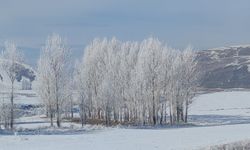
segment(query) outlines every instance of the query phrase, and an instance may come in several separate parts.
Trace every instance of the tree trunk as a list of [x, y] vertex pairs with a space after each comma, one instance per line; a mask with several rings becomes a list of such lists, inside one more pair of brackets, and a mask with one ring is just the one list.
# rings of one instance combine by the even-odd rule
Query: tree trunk
[[60, 127], [61, 126], [60, 121], [60, 116], [59, 103], [57, 99], [56, 108], [57, 112], [56, 110], [57, 114], [57, 127]]
[[86, 112], [84, 108], [84, 99], [82, 95], [81, 99], [80, 110], [80, 116], [82, 128], [85, 123], [86, 116]]
[[185, 117], [184, 122], [187, 123], [188, 115], [188, 99], [186, 99], [186, 101], [185, 106], [186, 104], [185, 109]]
[[50, 125], [52, 128], [53, 124], [53, 115], [52, 106], [50, 104], [49, 108], [49, 112], [50, 120]]
[[177, 103], [177, 110], [176, 108], [177, 118], [177, 123], [179, 123], [180, 117], [180, 109]]
[[161, 126], [163, 124], [163, 120], [164, 114], [163, 116], [164, 112], [164, 104], [162, 104], [161, 112], [160, 121]]
[[55, 78], [55, 89], [56, 87], [55, 92], [57, 93], [55, 93], [56, 107], [56, 115], [57, 121], [56, 119], [57, 125], [57, 127], [61, 127], [60, 116], [60, 110], [59, 106], [60, 108], [59, 103], [59, 88], [58, 83], [59, 85], [58, 81], [59, 83], [58, 79], [58, 75], [56, 73]]
[[[173, 125], [172, 110], [172, 104], [170, 104], [169, 111], [170, 121], [170, 125]], [[170, 103], [172, 103], [171, 101]]]
[[71, 97], [70, 103], [71, 107], [70, 106], [71, 110], [71, 121], [73, 121], [74, 114], [73, 109], [73, 101]]
[[10, 128], [13, 129], [14, 123], [14, 84], [13, 86], [14, 82], [12, 82], [11, 85], [11, 99], [10, 97], [11, 105], [11, 114], [10, 118], [11, 116], [10, 121]]
[[53, 113], [51, 111], [50, 116], [50, 126], [53, 127]]
[[[153, 116], [152, 117], [153, 118], [153, 125], [156, 125], [156, 113], [155, 112], [157, 110], [155, 109], [155, 103], [153, 99], [153, 110], [152, 110], [152, 114]], [[154, 98], [153, 98], [154, 99]]]

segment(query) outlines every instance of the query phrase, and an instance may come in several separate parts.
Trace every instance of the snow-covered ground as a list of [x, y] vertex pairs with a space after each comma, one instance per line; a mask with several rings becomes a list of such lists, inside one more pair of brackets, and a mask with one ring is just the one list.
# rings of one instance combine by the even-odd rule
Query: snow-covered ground
[[248, 91], [237, 91], [233, 92], [221, 92], [206, 94], [201, 95], [195, 98], [193, 104], [192, 102], [191, 107], [190, 114], [193, 115], [198, 115], [196, 114], [203, 115], [230, 115], [239, 116], [237, 115], [244, 116], [250, 116], [250, 92]]
[[242, 124], [250, 124], [250, 91], [234, 91], [232, 92], [221, 92], [206, 94], [201, 95], [195, 98], [193, 103], [191, 104], [191, 108], [189, 114], [189, 118], [190, 122], [197, 124], [204, 125], [221, 125]]
[[[92, 126], [88, 125], [83, 128], [76, 124], [68, 123], [64, 123], [65, 128], [59, 129], [43, 128], [44, 126], [48, 126], [50, 124], [41, 116], [34, 116], [22, 118], [16, 121], [22, 122], [15, 127], [19, 128], [23, 128], [25, 131], [12, 135], [4, 134], [0, 136], [0, 149], [3, 150], [58, 150], [56, 149], [64, 150], [69, 149], [80, 150], [84, 149], [91, 150], [128, 150], [146, 150], [161, 149], [165, 150], [170, 149], [199, 149], [211, 145], [215, 145], [250, 139], [250, 135], [248, 131], [250, 131], [250, 92], [246, 91], [237, 91], [233, 92], [222, 92], [206, 94], [196, 97], [194, 103], [191, 105], [189, 121], [197, 125], [185, 127], [162, 128], [140, 129], [120, 127], [109, 128], [98, 126]], [[40, 127], [38, 135], [32, 134], [32, 130]], [[27, 131], [26, 128], [32, 129]]]
[[[39, 98], [34, 90], [15, 90], [14, 99], [15, 104], [24, 104], [29, 105], [27, 104], [34, 105], [41, 104], [41, 102], [40, 98]], [[0, 94], [1, 101], [9, 102], [9, 95], [10, 95], [9, 91], [4, 91], [2, 90]]]
[[6, 150], [66, 150], [70, 149], [79, 150], [84, 150], [82, 149], [91, 150], [149, 150], [160, 149], [164, 150], [173, 149], [191, 149], [200, 148], [205, 146], [236, 141], [245, 139], [250, 138], [249, 132], [250, 130], [250, 125], [227, 125], [225, 126], [207, 127], [203, 127], [168, 129], [122, 129], [118, 128], [114, 129], [106, 129], [90, 132], [79, 134], [68, 135], [61, 134], [63, 135], [39, 135], [5, 136], [0, 137], [1, 149]]

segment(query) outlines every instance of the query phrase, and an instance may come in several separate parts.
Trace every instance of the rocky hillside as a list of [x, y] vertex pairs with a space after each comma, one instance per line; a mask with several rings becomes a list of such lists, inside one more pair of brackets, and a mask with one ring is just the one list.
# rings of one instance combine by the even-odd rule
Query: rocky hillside
[[[24, 84], [30, 84], [31, 87], [31, 83], [35, 80], [35, 72], [29, 65], [23, 64], [17, 64], [17, 68], [18, 72], [17, 72], [18, 74], [16, 80], [17, 81], [14, 86], [15, 86], [16, 89], [23, 89]], [[10, 81], [5, 71], [1, 69], [0, 70], [0, 89], [2, 90], [10, 88]], [[2, 60], [0, 60], [0, 65], [2, 62]]]
[[250, 45], [245, 45], [247, 46], [237, 46], [218, 48], [200, 51], [196, 53], [198, 53], [198, 57], [199, 65], [201, 65], [202, 70], [204, 70], [204, 77], [203, 77], [201, 82], [201, 86], [207, 88], [250, 88]]

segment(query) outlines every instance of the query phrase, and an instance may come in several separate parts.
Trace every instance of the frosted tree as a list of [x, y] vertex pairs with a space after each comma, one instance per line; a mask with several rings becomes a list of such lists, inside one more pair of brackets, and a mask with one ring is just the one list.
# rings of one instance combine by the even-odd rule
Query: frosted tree
[[74, 84], [72, 77], [71, 79], [72, 75], [71, 77], [70, 75], [68, 79], [66, 79], [67, 83], [65, 88], [66, 89], [64, 95], [65, 95], [64, 98], [65, 99], [63, 103], [62, 102], [62, 106], [61, 110], [62, 109], [64, 113], [64, 118], [68, 119], [72, 121], [73, 121], [74, 115], [74, 109], [73, 111], [75, 103], [74, 98], [74, 88], [75, 88], [73, 84]]
[[[16, 45], [12, 42], [5, 42], [4, 50], [2, 54], [2, 62], [1, 66], [2, 68], [5, 72], [6, 73], [11, 86], [10, 91], [10, 113], [11, 111], [10, 120], [10, 128], [13, 129], [14, 121], [14, 84], [19, 73], [21, 69], [20, 65], [22, 62], [23, 61], [21, 52], [17, 49]], [[2, 79], [5, 80], [7, 79]]]
[[55, 102], [53, 99], [53, 92], [52, 90], [53, 86], [53, 82], [51, 77], [52, 75], [50, 64], [50, 52], [46, 49], [42, 49], [39, 60], [38, 61], [37, 77], [38, 83], [38, 88], [37, 90], [42, 100], [45, 105], [47, 114], [49, 116], [50, 120], [50, 125], [53, 126], [53, 118], [55, 111]]
[[[56, 34], [51, 34], [53, 35], [49, 36], [45, 45], [42, 49], [42, 51], [41, 56], [38, 63], [38, 72], [39, 90], [41, 90], [40, 94], [45, 103], [46, 106], [49, 106], [49, 109], [52, 123], [52, 117], [55, 112], [57, 126], [60, 127], [61, 125], [61, 114], [62, 112], [61, 108], [63, 104], [63, 103], [67, 98], [66, 94], [68, 89], [67, 88], [67, 78], [70, 78], [69, 69], [70, 51], [68, 47], [66, 45], [64, 41], [60, 36]], [[50, 124], [53, 125], [53, 123]]]
[[[137, 63], [137, 61], [139, 50], [139, 44], [136, 42], [126, 42], [122, 44], [121, 48], [121, 52], [119, 52], [120, 56], [119, 82], [121, 102], [120, 102], [121, 120], [122, 121], [128, 122], [132, 119], [130, 114], [133, 109], [135, 110], [136, 104], [137, 106], [135, 99], [135, 87], [137, 87], [137, 86], [133, 81], [135, 80], [132, 80], [135, 75], [135, 67]], [[140, 121], [136, 116], [136, 123], [140, 122]], [[136, 115], [140, 115], [138, 110]]]
[[183, 96], [185, 100], [184, 103], [185, 113], [184, 111], [185, 115], [184, 121], [187, 122], [188, 112], [189, 104], [191, 104], [197, 90], [197, 88], [199, 85], [199, 81], [201, 76], [201, 72], [200, 72], [198, 67], [196, 57], [197, 59], [196, 53], [193, 51], [191, 46], [188, 46], [183, 52], [183, 57], [182, 61], [184, 65], [182, 75], [183, 73], [183, 85], [182, 85], [184, 93]]
[[86, 120], [86, 106], [85, 99], [86, 101], [85, 96], [85, 86], [84, 81], [83, 70], [82, 66], [79, 61], [77, 61], [75, 62], [74, 77], [74, 84], [76, 88], [77, 97], [78, 101], [79, 109], [79, 114], [82, 127], [85, 124]]
[[172, 57], [168, 57], [168, 60], [172, 61], [172, 63], [169, 63], [171, 65], [166, 66], [168, 63], [165, 63], [164, 67], [166, 72], [164, 74], [164, 78], [165, 78], [163, 83], [165, 84], [163, 87], [165, 93], [164, 95], [167, 99], [169, 104], [170, 124], [174, 124], [181, 121], [187, 122], [188, 108], [188, 107], [191, 102], [191, 101], [195, 94], [196, 88], [198, 85], [198, 78], [200, 74], [198, 72], [197, 64], [196, 60], [196, 56], [191, 47], [187, 47], [184, 51], [176, 51], [174, 52]]
[[162, 61], [162, 54], [163, 48], [160, 41], [156, 39], [152, 38], [143, 41], [140, 47], [140, 51], [138, 59], [138, 64], [139, 70], [143, 71], [140, 75], [142, 79], [144, 92], [145, 96], [144, 99], [149, 107], [148, 113], [150, 121], [154, 124], [157, 124], [158, 118], [158, 114], [160, 98], [160, 78]]
[[78, 66], [80, 67], [79, 73], [80, 77], [79, 82], [80, 80], [82, 85], [78, 85], [79, 90], [82, 90], [80, 94], [81, 98], [81, 104], [82, 112], [86, 112], [84, 116], [90, 118], [94, 117], [95, 109], [99, 114], [100, 116], [100, 109], [102, 109], [97, 107], [100, 106], [101, 101], [97, 101], [99, 91], [98, 89], [103, 79], [103, 71], [105, 68], [104, 62], [101, 51], [100, 51], [105, 45], [106, 40], [101, 42], [97, 39], [96, 39], [85, 49], [84, 56], [82, 62], [82, 66]]
[[[165, 46], [162, 54], [162, 58], [161, 73], [159, 76], [161, 84], [160, 83], [161, 93], [161, 113], [160, 111], [161, 116], [160, 121], [161, 125], [164, 121], [166, 124], [167, 108], [167, 106], [169, 111], [170, 123], [172, 120], [172, 107], [173, 99], [171, 96], [172, 90], [171, 90], [174, 86], [173, 77], [174, 77], [173, 66], [174, 62], [178, 56], [178, 52], [175, 50], [169, 47]], [[166, 105], [169, 104], [168, 106]]]

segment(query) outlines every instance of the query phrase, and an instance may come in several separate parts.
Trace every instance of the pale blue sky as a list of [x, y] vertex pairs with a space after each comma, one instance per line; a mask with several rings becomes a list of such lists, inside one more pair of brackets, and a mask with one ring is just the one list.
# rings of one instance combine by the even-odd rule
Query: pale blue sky
[[250, 0], [0, 0], [0, 46], [6, 40], [14, 40], [19, 46], [35, 48], [39, 50], [40, 45], [43, 44], [48, 34], [54, 32], [58, 33], [67, 38], [70, 45], [77, 50], [82, 48], [95, 37], [110, 37], [115, 36], [122, 40], [141, 40], [146, 37], [153, 35], [166, 42], [171, 46], [177, 48], [182, 48], [190, 44], [197, 49], [204, 49], [222, 46], [244, 44], [250, 44]]

